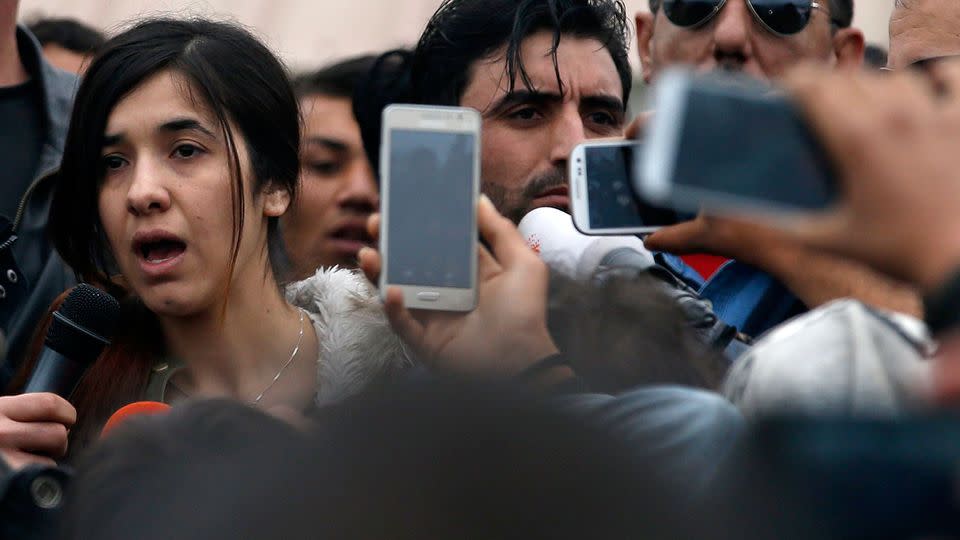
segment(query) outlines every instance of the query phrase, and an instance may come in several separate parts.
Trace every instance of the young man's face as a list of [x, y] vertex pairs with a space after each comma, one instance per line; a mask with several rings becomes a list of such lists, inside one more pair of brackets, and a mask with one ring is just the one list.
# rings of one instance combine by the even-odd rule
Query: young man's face
[[772, 78], [782, 74], [785, 69], [802, 60], [860, 64], [863, 53], [863, 36], [858, 30], [847, 28], [834, 31], [831, 25], [828, 0], [819, 1], [820, 8], [813, 9], [810, 21], [800, 32], [789, 35], [777, 35], [769, 30], [756, 18], [747, 0], [728, 0], [719, 12], [705, 24], [691, 28], [677, 26], [668, 19], [662, 7], [655, 13], [638, 13], [636, 19], [638, 30], [638, 46], [644, 70], [644, 78], [648, 83], [664, 68], [674, 64], [688, 64], [704, 71], [719, 69], [741, 71], [758, 78]]
[[945, 56], [960, 55], [960, 36], [958, 30], [960, 23], [960, 3], [955, 0], [911, 0], [897, 6], [892, 15], [890, 23], [890, 52], [887, 65], [894, 70], [903, 69], [918, 61]]
[[563, 36], [555, 53], [564, 89], [561, 95], [550, 50], [553, 40], [553, 31], [543, 31], [532, 35], [523, 41], [521, 48], [522, 61], [532, 85], [532, 90], [526, 88], [518, 73], [513, 92], [505, 75], [504, 48], [488, 58], [476, 62], [471, 69], [472, 77], [463, 94], [460, 105], [477, 109], [482, 115], [482, 190], [505, 216], [517, 222], [529, 211], [538, 207], [554, 207], [569, 211], [567, 161], [574, 146], [588, 139], [621, 137], [624, 124], [624, 99], [621, 82], [611, 55], [604, 45], [597, 40]]
[[364, 152], [359, 128], [352, 112], [351, 99], [315, 94], [301, 97], [300, 103], [304, 124], [301, 153], [301, 190], [292, 207], [282, 219], [282, 229], [288, 252], [297, 278], [302, 279], [312, 275], [318, 267], [338, 265], [351, 268], [356, 266], [357, 253], [363, 247], [373, 245], [365, 227], [367, 217], [379, 207], [379, 195], [375, 179]]

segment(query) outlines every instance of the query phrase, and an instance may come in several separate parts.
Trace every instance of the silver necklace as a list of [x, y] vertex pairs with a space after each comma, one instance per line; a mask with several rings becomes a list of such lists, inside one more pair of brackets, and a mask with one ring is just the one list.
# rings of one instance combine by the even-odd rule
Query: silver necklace
[[[272, 380], [267, 386], [255, 399], [250, 402], [253, 405], [258, 405], [265, 394], [271, 389], [295, 358], [299, 351], [304, 333], [304, 315], [305, 311], [301, 308], [298, 308], [300, 315], [300, 331], [296, 345], [291, 353], [290, 357], [280, 369]], [[187, 398], [191, 398], [191, 393], [186, 391], [171, 380], [168, 383], [175, 388]]]
[[288, 366], [292, 363], [299, 351], [304, 333], [304, 310], [299, 307], [300, 315], [300, 329], [297, 342], [289, 358], [276, 374], [272, 381], [267, 386], [252, 402], [253, 405], [258, 405], [265, 394], [271, 389], [281, 376]]

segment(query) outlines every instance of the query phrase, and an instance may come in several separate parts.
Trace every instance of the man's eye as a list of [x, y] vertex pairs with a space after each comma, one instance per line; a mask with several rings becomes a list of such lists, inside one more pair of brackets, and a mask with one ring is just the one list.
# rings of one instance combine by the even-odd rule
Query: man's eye
[[588, 116], [589, 120], [595, 124], [599, 125], [610, 126], [618, 126], [618, 121], [615, 117], [608, 113], [604, 112], [595, 112], [597, 113], [592, 113]]
[[521, 120], [532, 120], [539, 117], [539, 112], [535, 108], [531, 107], [525, 107], [514, 111], [509, 114], [510, 118]]

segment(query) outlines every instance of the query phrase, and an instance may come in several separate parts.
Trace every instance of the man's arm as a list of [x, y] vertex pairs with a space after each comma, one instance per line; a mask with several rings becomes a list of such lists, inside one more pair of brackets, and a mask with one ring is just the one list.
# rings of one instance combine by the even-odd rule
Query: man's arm
[[922, 317], [923, 308], [920, 296], [914, 288], [883, 275], [858, 262], [806, 247], [789, 235], [775, 228], [734, 219], [700, 216], [695, 220], [664, 229], [647, 238], [645, 242], [648, 248], [677, 254], [696, 253], [708, 253], [727, 257], [755, 267], [775, 277], [811, 309], [840, 298], [854, 298], [874, 307]]

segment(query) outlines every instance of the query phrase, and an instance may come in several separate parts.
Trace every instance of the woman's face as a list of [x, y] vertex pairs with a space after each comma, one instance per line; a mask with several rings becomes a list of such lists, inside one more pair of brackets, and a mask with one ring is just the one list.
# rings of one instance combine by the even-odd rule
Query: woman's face
[[[235, 225], [232, 195], [235, 189], [229, 166], [230, 154], [215, 115], [191, 101], [188, 82], [175, 72], [163, 71], [147, 79], [116, 104], [108, 119], [101, 157], [103, 176], [97, 203], [101, 222], [123, 277], [147, 306], [158, 315], [189, 316], [221, 305], [230, 268]], [[241, 285], [262, 286], [267, 260], [267, 216], [281, 216], [290, 201], [286, 191], [252, 194], [249, 159], [242, 136], [233, 128], [232, 133], [240, 159], [245, 195], [244, 227], [231, 288]]]

